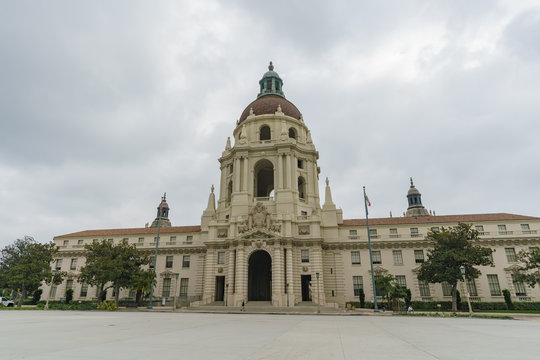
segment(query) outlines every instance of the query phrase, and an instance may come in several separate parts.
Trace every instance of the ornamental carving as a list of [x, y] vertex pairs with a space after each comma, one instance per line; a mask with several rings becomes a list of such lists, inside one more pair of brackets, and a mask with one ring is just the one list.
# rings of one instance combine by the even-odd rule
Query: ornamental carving
[[226, 238], [227, 236], [227, 229], [218, 229], [218, 232], [217, 237], [220, 238]]
[[238, 225], [238, 233], [244, 235], [244, 237], [261, 238], [269, 238], [279, 234], [281, 230], [281, 225], [272, 220], [270, 214], [261, 202], [257, 202], [250, 212], [247, 220], [242, 221]]
[[310, 229], [309, 225], [303, 225], [298, 227], [298, 231], [299, 235], [309, 235], [310, 233]]

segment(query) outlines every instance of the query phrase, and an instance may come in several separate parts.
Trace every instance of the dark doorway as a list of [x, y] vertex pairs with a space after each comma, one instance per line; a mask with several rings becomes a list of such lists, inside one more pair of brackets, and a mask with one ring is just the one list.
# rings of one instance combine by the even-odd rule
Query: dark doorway
[[311, 275], [302, 275], [301, 277], [302, 291], [302, 301], [312, 301], [311, 294], [310, 284], [311, 282]]
[[225, 276], [216, 276], [215, 296], [215, 301], [224, 301], [224, 292]]
[[250, 256], [248, 274], [248, 301], [271, 301], [271, 257], [266, 251], [260, 250], [255, 252]]

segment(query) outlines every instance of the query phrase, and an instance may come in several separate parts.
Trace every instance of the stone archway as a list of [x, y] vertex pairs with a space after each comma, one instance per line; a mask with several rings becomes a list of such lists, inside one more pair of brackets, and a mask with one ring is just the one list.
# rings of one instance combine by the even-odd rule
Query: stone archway
[[271, 265], [272, 261], [269, 253], [263, 250], [258, 250], [251, 254], [248, 264], [248, 301], [271, 301], [271, 292], [272, 272]]

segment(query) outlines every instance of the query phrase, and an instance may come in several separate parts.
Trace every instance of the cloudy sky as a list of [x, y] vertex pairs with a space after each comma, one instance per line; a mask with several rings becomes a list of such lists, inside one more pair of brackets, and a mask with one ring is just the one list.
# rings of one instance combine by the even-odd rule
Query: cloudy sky
[[87, 229], [138, 227], [153, 220], [162, 193], [166, 190], [173, 225], [198, 225], [212, 184], [219, 184], [219, 157], [243, 109], [256, 97], [259, 81], [271, 59], [284, 82], [284, 94], [301, 110], [320, 154], [321, 180], [329, 176], [335, 204], [343, 209], [345, 218], [364, 217], [361, 190], [365, 184], [372, 203], [372, 217], [400, 216], [407, 206], [406, 195], [411, 175], [422, 194], [424, 205], [440, 214], [506, 212], [540, 217], [540, 1], [532, 1], [249, 1], [196, 1], [0, 1], [0, 247], [28, 234], [45, 243], [54, 236]]

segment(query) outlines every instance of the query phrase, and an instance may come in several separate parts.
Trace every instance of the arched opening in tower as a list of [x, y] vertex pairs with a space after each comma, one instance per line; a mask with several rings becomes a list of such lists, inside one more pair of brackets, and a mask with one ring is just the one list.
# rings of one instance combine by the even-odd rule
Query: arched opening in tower
[[271, 138], [271, 134], [270, 127], [266, 125], [263, 125], [260, 129], [260, 140], [270, 140]]
[[298, 188], [299, 198], [301, 199], [305, 199], [306, 185], [304, 178], [301, 175], [298, 179]]
[[272, 163], [268, 160], [264, 159], [259, 161], [255, 166], [255, 182], [254, 186], [256, 197], [269, 197], [271, 193], [274, 189], [274, 168]]

